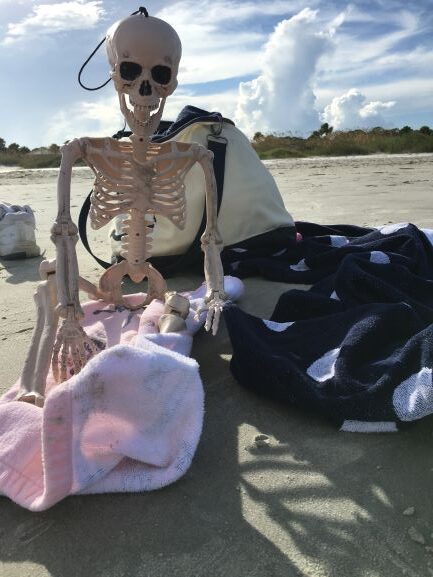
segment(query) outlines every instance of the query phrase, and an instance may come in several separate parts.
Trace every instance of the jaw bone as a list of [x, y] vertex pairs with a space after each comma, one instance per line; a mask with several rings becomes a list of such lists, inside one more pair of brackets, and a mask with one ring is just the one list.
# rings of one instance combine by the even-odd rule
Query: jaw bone
[[155, 102], [149, 105], [138, 105], [128, 96], [129, 105], [124, 93], [120, 95], [120, 107], [128, 125], [134, 134], [150, 136], [156, 130], [161, 119], [165, 103], [165, 98], [162, 98]]

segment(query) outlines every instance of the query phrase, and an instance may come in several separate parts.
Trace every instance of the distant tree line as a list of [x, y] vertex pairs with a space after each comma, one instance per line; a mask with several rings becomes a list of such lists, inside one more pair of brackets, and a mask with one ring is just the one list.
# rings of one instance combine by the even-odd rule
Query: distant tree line
[[43, 147], [35, 148], [31, 150], [25, 146], [21, 146], [15, 142], [7, 144], [4, 138], [0, 138], [0, 165], [7, 166], [19, 166], [23, 168], [39, 168], [58, 167], [61, 161], [60, 146], [54, 143], [47, 147]]
[[[407, 125], [400, 128], [387, 129], [379, 126], [367, 130], [357, 129], [354, 130], [338, 131], [350, 134], [370, 133], [374, 134], [403, 135], [417, 132], [424, 135], [431, 136], [433, 133], [433, 129], [426, 125], [422, 126], [418, 129], [414, 129]], [[335, 129], [327, 123], [323, 123], [318, 130], [313, 131], [308, 138], [322, 138], [331, 135]], [[265, 135], [261, 132], [256, 132], [253, 137], [253, 142], [259, 142], [270, 136], [285, 138], [290, 137], [294, 137], [290, 134], [269, 134]]]
[[378, 153], [392, 154], [405, 153], [433, 153], [433, 129], [425, 125], [416, 130], [407, 125], [400, 128], [387, 129], [379, 126], [368, 130], [361, 129], [342, 131], [336, 130], [327, 123], [323, 123], [318, 130], [313, 131], [307, 138], [303, 138], [289, 134], [269, 134], [265, 135], [260, 132], [255, 133], [252, 140], [252, 145], [262, 159], [275, 158], [291, 158], [311, 156], [330, 156], [363, 155]]
[[[32, 150], [25, 146], [21, 146], [15, 142], [10, 143], [7, 147], [6, 140], [0, 137], [0, 153], [6, 153], [4, 152], [15, 154], [27, 154], [31, 152], [39, 150], [39, 148], [32, 149]], [[60, 150], [60, 146], [54, 143], [47, 147], [46, 147], [48, 152], [51, 154], [59, 154]]]

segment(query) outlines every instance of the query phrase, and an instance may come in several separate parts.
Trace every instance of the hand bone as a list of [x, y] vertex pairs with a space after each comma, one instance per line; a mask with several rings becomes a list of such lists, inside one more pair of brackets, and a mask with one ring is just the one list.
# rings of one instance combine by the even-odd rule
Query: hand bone
[[68, 360], [72, 362], [73, 374], [78, 374], [90, 359], [99, 351], [94, 343], [86, 334], [79, 321], [73, 318], [64, 319], [58, 332], [55, 344], [53, 349], [52, 364], [53, 375], [56, 382], [62, 382], [68, 379], [67, 369], [68, 367]]
[[205, 298], [204, 303], [198, 310], [196, 314], [196, 318], [199, 318], [202, 312], [207, 311], [206, 319], [204, 327], [206, 331], [210, 331], [212, 328], [212, 334], [216, 335], [219, 325], [221, 314], [227, 297], [224, 292], [216, 291], [211, 291]]

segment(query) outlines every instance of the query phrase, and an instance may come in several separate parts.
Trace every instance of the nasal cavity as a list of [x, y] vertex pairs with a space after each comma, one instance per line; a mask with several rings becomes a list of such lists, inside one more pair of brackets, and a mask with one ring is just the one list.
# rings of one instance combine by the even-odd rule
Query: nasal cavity
[[139, 90], [139, 94], [142, 96], [148, 96], [152, 94], [152, 89], [150, 84], [149, 81], [146, 80], [142, 82], [142, 83]]

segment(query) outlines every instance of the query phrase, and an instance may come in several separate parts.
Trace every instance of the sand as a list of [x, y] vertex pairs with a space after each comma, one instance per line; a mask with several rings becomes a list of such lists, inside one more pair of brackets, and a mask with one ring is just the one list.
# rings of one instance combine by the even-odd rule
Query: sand
[[[230, 342], [223, 326], [216, 338], [201, 333], [196, 337], [193, 354], [200, 364], [206, 395], [205, 429], [191, 469], [178, 483], [154, 493], [71, 497], [44, 513], [33, 514], [0, 497], [0, 576], [107, 577], [219, 577], [400, 577], [427, 577], [433, 574], [433, 509], [431, 493], [433, 482], [433, 419], [425, 419], [406, 431], [388, 435], [341, 434], [325, 421], [253, 396], [238, 386], [229, 373]], [[327, 159], [277, 160], [266, 163], [277, 181], [287, 207], [296, 220], [374, 225], [405, 221], [433, 229], [433, 154]], [[19, 376], [35, 319], [32, 296], [37, 280], [40, 259], [0, 262], [1, 313], [0, 318], [0, 391], [5, 391]], [[48, 258], [54, 255], [48, 232], [55, 213], [56, 170], [0, 171], [0, 200], [33, 206], [36, 212], [38, 242]], [[273, 310], [277, 297], [291, 285], [248, 278], [241, 307], [264, 318]], [[92, 184], [88, 169], [75, 169], [73, 180], [73, 208], [75, 215]], [[94, 281], [101, 272], [97, 264], [78, 247], [81, 274]], [[92, 240], [99, 255], [108, 259], [110, 252], [104, 233]], [[197, 277], [183, 277], [169, 283], [174, 288], [192, 288], [202, 280]]]

